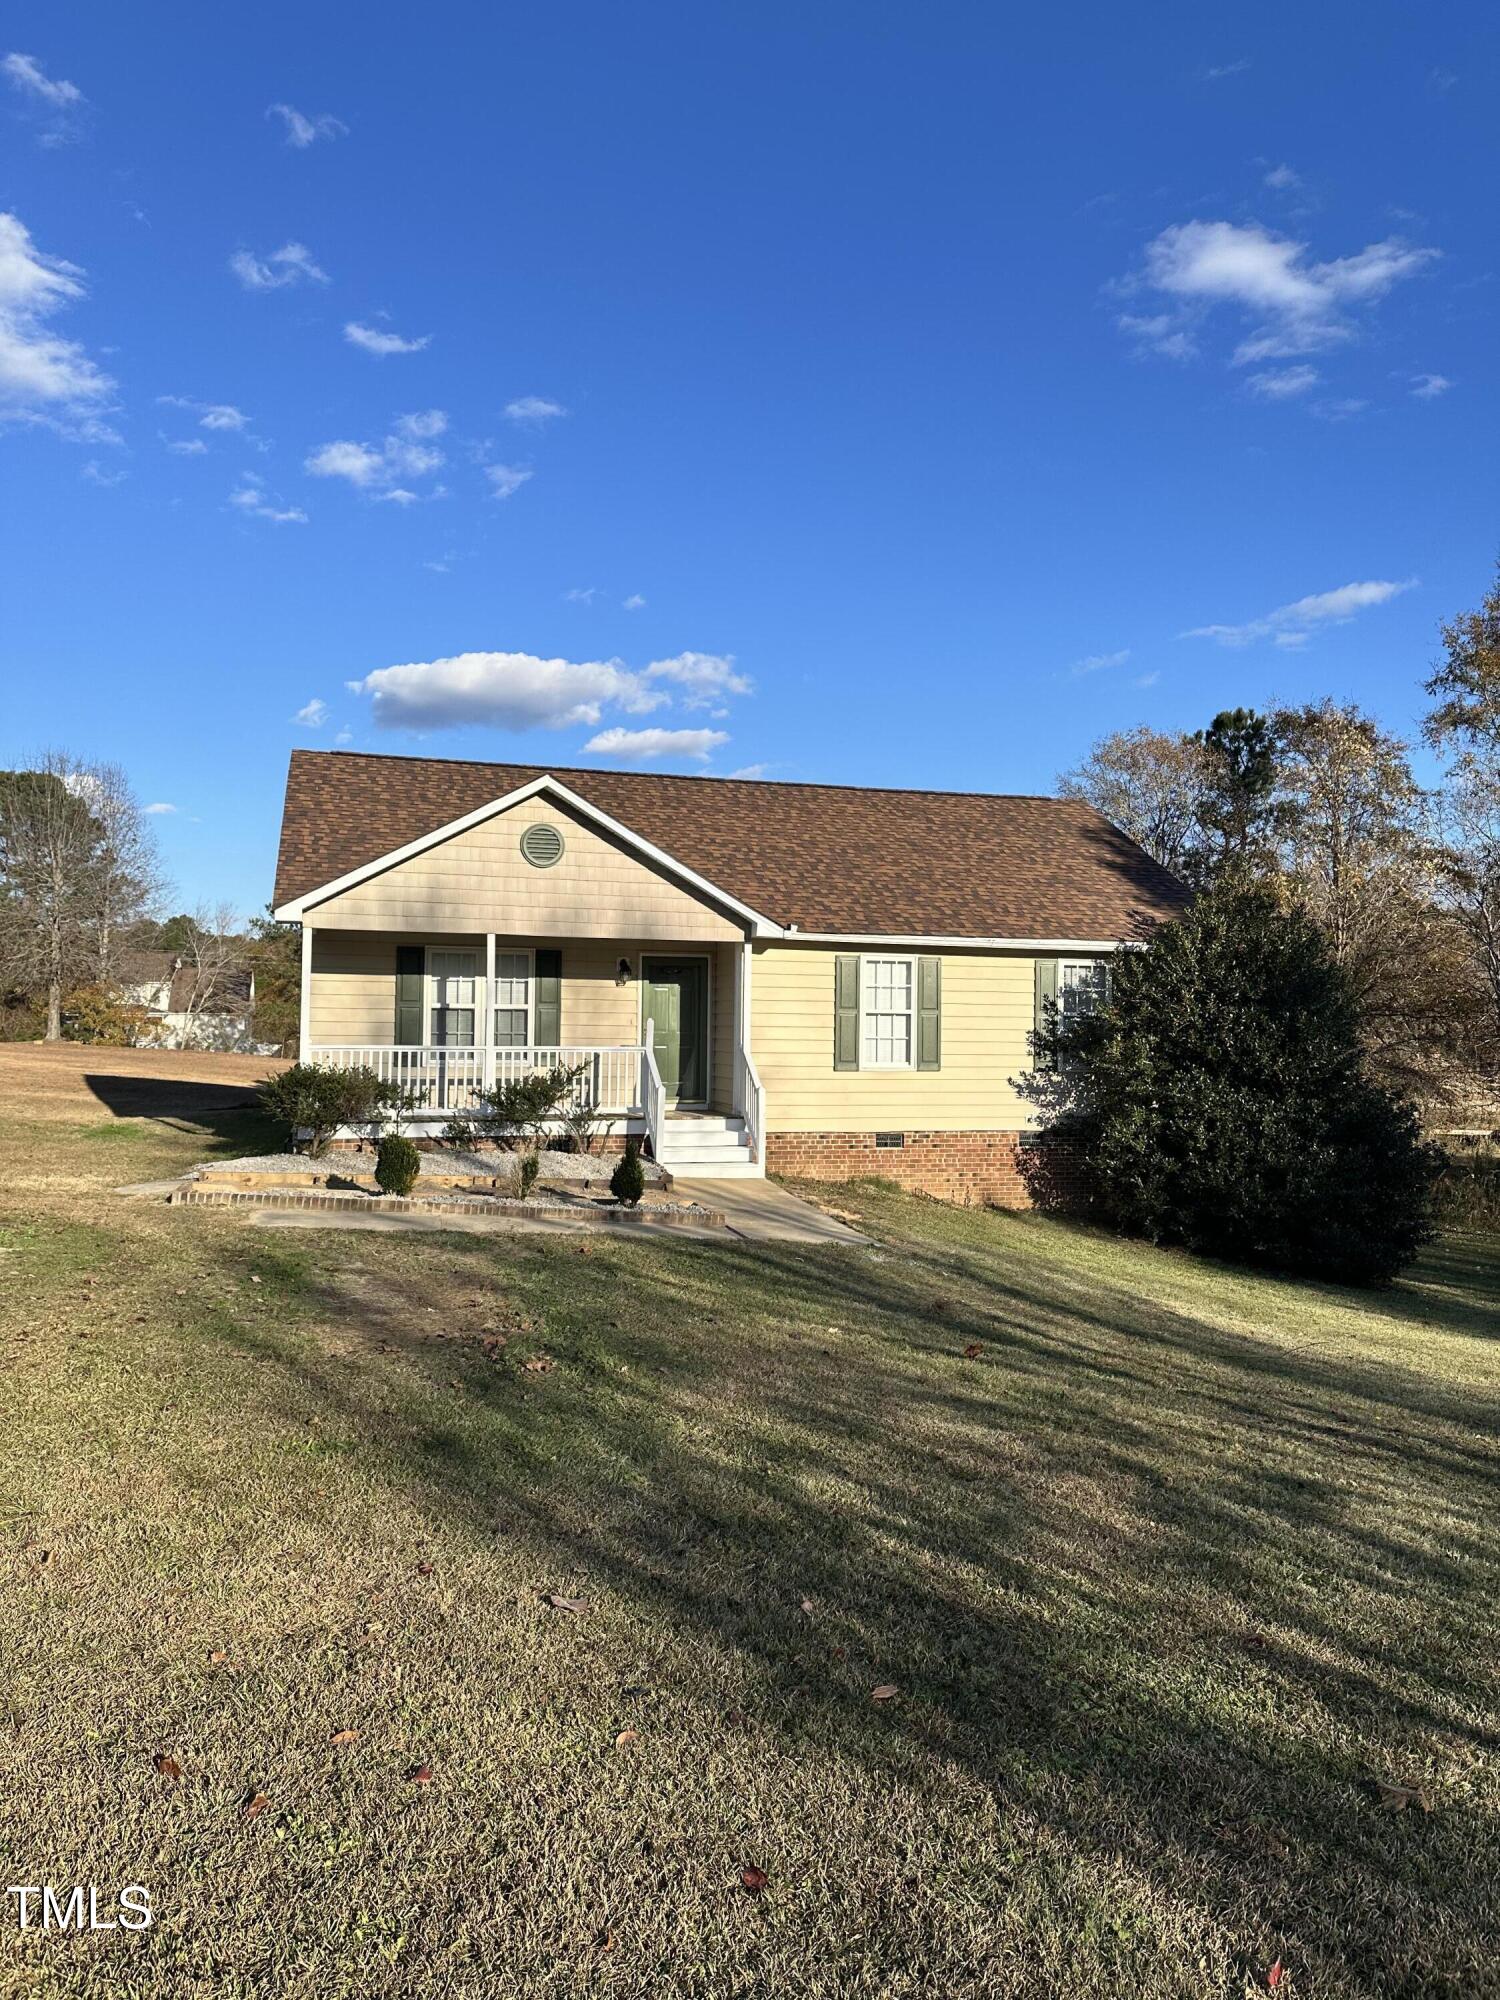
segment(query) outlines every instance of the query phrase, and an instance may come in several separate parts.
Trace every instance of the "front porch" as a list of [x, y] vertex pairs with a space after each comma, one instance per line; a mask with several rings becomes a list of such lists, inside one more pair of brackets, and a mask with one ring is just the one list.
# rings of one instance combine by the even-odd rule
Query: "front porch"
[[593, 1111], [604, 1123], [612, 1143], [638, 1135], [654, 1159], [680, 1172], [733, 1174], [762, 1173], [763, 1096], [748, 1049], [749, 947], [743, 943], [520, 938], [498, 934], [412, 936], [308, 926], [303, 931], [302, 1019], [304, 1060], [336, 1067], [365, 1067], [408, 1094], [408, 1127], [417, 1137], [440, 1138], [448, 1124], [473, 1117], [493, 1090], [526, 1075], [561, 1067], [574, 1073], [566, 1108]]

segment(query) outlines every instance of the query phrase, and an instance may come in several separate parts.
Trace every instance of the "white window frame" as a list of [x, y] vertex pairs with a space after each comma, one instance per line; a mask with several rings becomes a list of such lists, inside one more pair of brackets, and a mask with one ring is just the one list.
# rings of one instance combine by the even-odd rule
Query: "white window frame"
[[1099, 983], [1100, 989], [1091, 1012], [1101, 1005], [1107, 1005], [1110, 996], [1111, 976], [1109, 961], [1101, 957], [1082, 957], [1060, 958], [1058, 964], [1057, 1012], [1060, 1023], [1075, 1017], [1065, 1012], [1062, 995], [1066, 989], [1066, 975], [1071, 970], [1085, 970]]
[[[859, 1039], [859, 1065], [862, 1070], [890, 1072], [915, 1070], [916, 1065], [919, 995], [919, 955], [901, 952], [881, 952], [860, 956]], [[873, 984], [870, 969], [876, 964], [906, 964], [909, 973], [908, 1052], [906, 1060], [880, 1061], [867, 1057], [866, 1018], [875, 1011], [868, 1003]]]
[[495, 985], [497, 990], [501, 976], [500, 963], [504, 957], [525, 957], [527, 968], [526, 1039], [521, 1045], [499, 1043], [495, 1036], [495, 1020], [499, 1010], [497, 991], [488, 994], [488, 1025], [490, 1040], [497, 1049], [520, 1047], [535, 1049], [536, 972], [535, 967], [536, 951], [534, 947], [501, 947], [497, 941], [495, 956]]
[[[424, 1040], [429, 1047], [482, 1047], [480, 1035], [483, 1018], [483, 1008], [480, 996], [484, 985], [483, 954], [475, 947], [427, 944], [424, 949]], [[439, 1044], [433, 1040], [434, 1018], [439, 1004], [437, 998], [439, 975], [433, 971], [433, 957], [438, 953], [456, 956], [463, 955], [474, 961], [473, 973], [458, 976], [473, 979], [474, 997], [471, 1010], [474, 1016], [474, 1040], [472, 1045], [456, 1044]]]

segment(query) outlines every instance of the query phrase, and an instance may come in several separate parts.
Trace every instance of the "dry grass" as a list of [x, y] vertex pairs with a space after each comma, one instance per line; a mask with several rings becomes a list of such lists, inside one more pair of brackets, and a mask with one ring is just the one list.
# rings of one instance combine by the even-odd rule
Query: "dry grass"
[[[840, 1192], [881, 1240], [874, 1251], [622, 1241], [260, 1233], [233, 1216], [117, 1202], [108, 1189], [247, 1142], [243, 1116], [184, 1103], [185, 1071], [166, 1117], [113, 1120], [117, 1055], [15, 1089], [16, 1060], [0, 1049], [0, 1313], [8, 1389], [0, 1503], [6, 1881], [149, 1885], [159, 1921], [147, 1934], [22, 1935], [0, 1918], [0, 1992], [83, 1995], [728, 1996], [1243, 1995], [1280, 1956], [1294, 1996], [1494, 1994], [1500, 1263], [1492, 1241], [1451, 1238], [1393, 1293], [1371, 1298], [1241, 1276], [1051, 1224], [956, 1212], [872, 1189]], [[1375, 1779], [1421, 1786], [1433, 1811], [1382, 1809]]]

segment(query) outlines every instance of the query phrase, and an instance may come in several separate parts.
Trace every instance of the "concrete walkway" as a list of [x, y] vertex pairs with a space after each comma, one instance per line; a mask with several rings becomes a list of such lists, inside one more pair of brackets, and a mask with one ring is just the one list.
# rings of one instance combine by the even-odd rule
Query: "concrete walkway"
[[870, 1240], [845, 1224], [769, 1180], [704, 1180], [674, 1176], [672, 1191], [674, 1198], [700, 1203], [721, 1213], [730, 1233], [748, 1242], [763, 1241], [865, 1245]]

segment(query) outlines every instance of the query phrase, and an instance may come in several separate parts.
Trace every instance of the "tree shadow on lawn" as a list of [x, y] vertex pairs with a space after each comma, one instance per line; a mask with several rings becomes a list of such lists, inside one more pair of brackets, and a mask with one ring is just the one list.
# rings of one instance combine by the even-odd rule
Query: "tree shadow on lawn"
[[[1487, 1655], [1497, 1574], [1495, 1407], [1400, 1367], [1296, 1351], [1032, 1257], [997, 1270], [973, 1250], [906, 1241], [885, 1258], [827, 1248], [615, 1245], [596, 1254], [463, 1237], [427, 1240], [449, 1280], [534, 1305], [559, 1372], [539, 1378], [416, 1338], [359, 1366], [276, 1346], [292, 1395], [353, 1435], [366, 1464], [448, 1531], [467, 1530], [481, 1564], [499, 1520], [552, 1586], [697, 1634], [729, 1683], [748, 1674], [791, 1752], [815, 1745], [935, 1802], [960, 1770], [995, 1800], [1019, 1842], [1059, 1838], [1084, 1870], [1135, 1882], [1197, 1917], [1199, 1943], [1223, 1926], [1250, 1969], [1287, 1947], [1327, 1990], [1455, 1994], [1479, 1989], [1488, 1963], [1482, 1903], [1497, 1857], [1497, 1826], [1477, 1770], [1496, 1741]], [[394, 1427], [380, 1404], [407, 1391], [413, 1364], [456, 1399], [451, 1421]], [[1430, 1817], [1376, 1810], [1374, 1775], [1435, 1781], [1441, 1808]], [[308, 1303], [307, 1250], [256, 1254]], [[348, 1318], [348, 1292], [314, 1282], [312, 1307]], [[763, 1314], [775, 1338], [744, 1330], [745, 1309]], [[872, 1707], [871, 1687], [897, 1682], [896, 1703]], [[1018, 1864], [995, 1858], [998, 1898]], [[1060, 1924], [1079, 1921], [1059, 1880]]]

